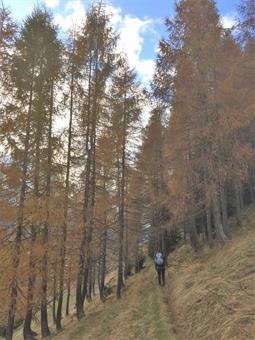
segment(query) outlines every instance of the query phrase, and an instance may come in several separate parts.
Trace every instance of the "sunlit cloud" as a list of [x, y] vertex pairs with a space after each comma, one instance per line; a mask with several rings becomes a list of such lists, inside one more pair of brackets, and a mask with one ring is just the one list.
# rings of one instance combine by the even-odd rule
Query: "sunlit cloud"
[[234, 27], [236, 24], [236, 13], [232, 13], [234, 12], [230, 13], [229, 13], [223, 16], [221, 16], [221, 23], [225, 29]]
[[54, 8], [59, 6], [59, 0], [44, 0], [45, 5], [50, 8]]

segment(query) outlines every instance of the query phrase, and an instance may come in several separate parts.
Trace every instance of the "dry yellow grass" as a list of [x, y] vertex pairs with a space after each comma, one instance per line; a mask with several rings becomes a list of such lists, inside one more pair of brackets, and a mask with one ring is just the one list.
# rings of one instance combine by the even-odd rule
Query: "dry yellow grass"
[[248, 210], [242, 229], [236, 230], [231, 241], [223, 248], [217, 247], [211, 251], [205, 250], [196, 256], [188, 247], [183, 246], [170, 256], [169, 261], [171, 268], [169, 275], [170, 284], [168, 293], [172, 295], [176, 311], [176, 317], [178, 320], [178, 327], [182, 329], [184, 333], [184, 339], [193, 340], [240, 340], [255, 339], [255, 208]]
[[[184, 246], [180, 248], [169, 257], [170, 266], [167, 276], [167, 286], [163, 288], [157, 286], [155, 271], [151, 263], [140, 273], [129, 278], [126, 285], [122, 299], [117, 301], [114, 294], [108, 297], [106, 303], [102, 304], [98, 298], [86, 305], [86, 317], [78, 323], [74, 314], [63, 320], [64, 328], [62, 332], [51, 337], [54, 340], [134, 340], [173, 340], [177, 339], [190, 340], [242, 340], [255, 339], [255, 209], [253, 208], [248, 211], [242, 228], [236, 230], [231, 241], [222, 248], [217, 246], [212, 250], [205, 249], [196, 255], [189, 247]], [[115, 280], [115, 272], [107, 278], [113, 284]], [[15, 339], [21, 339], [21, 334], [17, 333]]]
[[52, 337], [55, 340], [114, 340], [127, 340], [131, 339], [138, 340], [176, 340], [177, 338], [172, 322], [171, 315], [166, 297], [162, 288], [157, 286], [156, 279], [156, 275], [153, 267], [149, 264], [141, 273], [134, 275], [128, 279], [123, 296], [122, 300], [116, 300], [115, 295], [110, 296], [104, 304], [97, 300], [87, 305], [85, 318], [78, 323], [74, 315], [69, 318], [64, 320], [64, 328], [62, 332]]

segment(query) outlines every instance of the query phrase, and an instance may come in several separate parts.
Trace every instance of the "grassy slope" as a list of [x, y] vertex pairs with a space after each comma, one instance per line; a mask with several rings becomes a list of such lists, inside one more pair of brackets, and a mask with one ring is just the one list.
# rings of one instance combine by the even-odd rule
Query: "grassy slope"
[[184, 333], [183, 338], [191, 340], [215, 340], [240, 340], [255, 339], [255, 208], [250, 208], [243, 223], [243, 227], [238, 230], [236, 230], [231, 241], [221, 249], [218, 247], [211, 251], [206, 250], [196, 256], [186, 247], [182, 247], [178, 251], [171, 255], [169, 261], [171, 265], [168, 282], [170, 282], [168, 289], [175, 306], [175, 316], [178, 321], [177, 325]]
[[[54, 340], [101, 340], [127, 340], [131, 339], [170, 340], [180, 339], [187, 340], [242, 340], [255, 339], [255, 209], [251, 208], [248, 212], [242, 228], [235, 231], [232, 239], [224, 248], [216, 247], [212, 250], [206, 250], [196, 255], [187, 247], [182, 247], [172, 254], [169, 259], [170, 268], [167, 273], [167, 285], [163, 289], [157, 286], [155, 271], [151, 263], [140, 273], [129, 278], [121, 300], [116, 300], [115, 295], [110, 295], [104, 305], [96, 298], [92, 303], [86, 304], [86, 317], [78, 323], [74, 314], [63, 320], [64, 330], [51, 338]], [[21, 334], [16, 334], [15, 339], [22, 339]]]
[[153, 266], [149, 266], [140, 273], [129, 278], [122, 299], [118, 301], [112, 294], [104, 304], [97, 301], [90, 303], [87, 307], [87, 314], [83, 321], [77, 322], [75, 316], [65, 320], [63, 332], [53, 337], [56, 340], [82, 340], [89, 339], [98, 340], [102, 339], [107, 340], [120, 340], [137, 339], [141, 340], [145, 339], [156, 340], [177, 340], [176, 332], [172, 324], [171, 313], [167, 299], [162, 288], [157, 286], [155, 272]]

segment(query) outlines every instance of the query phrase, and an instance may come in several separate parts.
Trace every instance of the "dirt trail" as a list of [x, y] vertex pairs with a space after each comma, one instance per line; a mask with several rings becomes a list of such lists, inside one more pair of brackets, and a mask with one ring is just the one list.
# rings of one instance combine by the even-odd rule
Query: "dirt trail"
[[148, 266], [140, 273], [130, 277], [124, 291], [123, 298], [118, 301], [114, 295], [109, 297], [104, 305], [98, 301], [93, 302], [87, 306], [87, 314], [83, 321], [77, 322], [74, 315], [69, 318], [64, 320], [64, 328], [62, 332], [50, 338], [53, 340], [88, 340], [98, 340], [102, 339], [107, 340], [127, 340], [131, 339], [142, 340], [176, 340], [181, 338], [176, 333], [176, 329], [173, 324], [172, 313], [167, 295], [167, 288], [162, 288], [157, 285], [155, 272], [153, 266]]

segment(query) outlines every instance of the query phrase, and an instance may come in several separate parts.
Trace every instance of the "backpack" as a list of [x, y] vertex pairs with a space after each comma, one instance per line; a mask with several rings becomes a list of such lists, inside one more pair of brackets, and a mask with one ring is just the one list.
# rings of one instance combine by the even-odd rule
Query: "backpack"
[[154, 259], [155, 264], [159, 266], [163, 265], [164, 260], [163, 257], [162, 253], [156, 253]]

